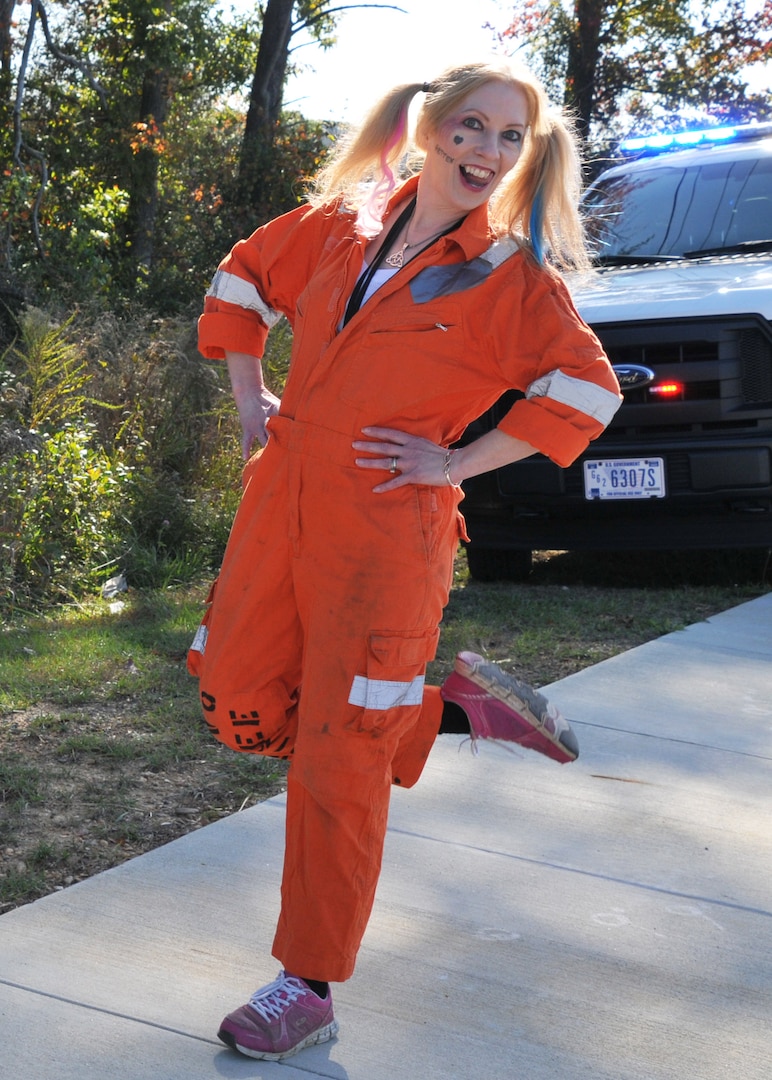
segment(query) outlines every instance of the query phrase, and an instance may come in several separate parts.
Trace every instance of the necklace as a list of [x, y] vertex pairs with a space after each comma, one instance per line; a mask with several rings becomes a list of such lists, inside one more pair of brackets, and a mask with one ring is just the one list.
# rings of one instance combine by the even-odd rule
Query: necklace
[[390, 267], [400, 269], [404, 264], [405, 251], [417, 247], [426, 247], [450, 229], [446, 228], [445, 229], [423, 241], [415, 243], [404, 242], [402, 247], [384, 259], [384, 264]]
[[[400, 269], [404, 261], [404, 253], [409, 247], [420, 246], [422, 244], [404, 244], [401, 250], [386, 259], [384, 254], [396, 239], [408, 225], [416, 206], [416, 196], [402, 212], [391, 228], [372, 261], [359, 278], [349, 299], [343, 321], [344, 326], [358, 312], [375, 274], [381, 265], [386, 264], [396, 269]], [[426, 247], [440, 236], [445, 235], [461, 225], [464, 219], [462, 218], [436, 235], [421, 243]]]

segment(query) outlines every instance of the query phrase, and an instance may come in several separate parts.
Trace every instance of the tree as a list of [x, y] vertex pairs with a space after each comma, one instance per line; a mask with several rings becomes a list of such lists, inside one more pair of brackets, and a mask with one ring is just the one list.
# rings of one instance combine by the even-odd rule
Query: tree
[[526, 49], [553, 94], [557, 93], [575, 113], [581, 135], [588, 141], [606, 138], [619, 129], [624, 115], [627, 126], [690, 113], [738, 120], [772, 116], [772, 95], [749, 92], [746, 70], [749, 65], [772, 59], [772, 0], [764, 0], [761, 12], [749, 15], [745, 0], [717, 0], [698, 14], [690, 0], [576, 0], [568, 9], [561, 0], [526, 0], [513, 15], [512, 21], [499, 35], [503, 43]]
[[333, 46], [336, 16], [345, 11], [365, 7], [390, 8], [389, 4], [356, 4], [333, 6], [332, 0], [267, 0], [263, 10], [260, 41], [250, 90], [239, 171], [239, 198], [258, 205], [264, 201], [267, 188], [270, 184], [271, 164], [281, 112], [285, 83], [290, 70], [291, 41], [303, 31], [308, 31], [312, 39], [324, 49]]
[[[183, 99], [195, 98], [200, 108], [243, 79], [249, 67], [233, 61], [228, 54], [228, 36], [214, 0], [92, 0], [83, 7], [86, 18], [79, 34], [80, 44], [100, 63], [109, 101], [100, 122], [114, 132], [118, 173], [129, 194], [124, 233], [133, 275], [141, 280], [153, 267], [159, 199], [159, 170], [167, 145], [166, 130], [171, 108]], [[254, 51], [247, 49], [244, 54], [248, 64]]]
[[[158, 208], [158, 163], [168, 111], [171, 88], [171, 59], [164, 55], [164, 34], [153, 35], [158, 23], [147, 23], [143, 20], [137, 27], [136, 48], [144, 55], [145, 67], [142, 76], [135, 140], [132, 145], [134, 152], [134, 164], [128, 211], [128, 241], [132, 252], [135, 272], [148, 272], [152, 265], [156, 221]], [[172, 15], [172, 0], [163, 0], [163, 5], [152, 13], [166, 25], [170, 23]]]
[[270, 155], [273, 148], [275, 128], [278, 122], [287, 72], [295, 0], [267, 0], [263, 15], [260, 43], [254, 69], [245, 124], [239, 170], [238, 199], [260, 204], [264, 195]]
[[[154, 265], [161, 179], [170, 123], [178, 137], [186, 138], [185, 126], [177, 124], [177, 116], [210, 113], [220, 97], [244, 84], [256, 52], [254, 20], [243, 18], [226, 24], [214, 0], [58, 0], [50, 27], [46, 8], [57, 0], [32, 0], [24, 49], [17, 66], [15, 101], [12, 108], [15, 135], [14, 164], [0, 179], [0, 214], [6, 235], [7, 263], [31, 266], [27, 235], [32, 234], [44, 273], [35, 272], [36, 279], [81, 285], [86, 294], [119, 277], [125, 286], [146, 280]], [[42, 27], [44, 47], [35, 51], [32, 40], [38, 26]]]
[[0, 0], [0, 127], [5, 131], [10, 130], [10, 98], [13, 79], [12, 66], [12, 17], [15, 5], [15, 0]]
[[[309, 124], [301, 115], [282, 113], [282, 98], [295, 38], [303, 29], [314, 43], [328, 47], [338, 11], [329, 0], [267, 0], [264, 7], [237, 17], [223, 15], [221, 0], [30, 0], [26, 30], [20, 28], [19, 56], [8, 60], [16, 82], [7, 99], [11, 123], [1, 132], [12, 164], [0, 173], [0, 246], [9, 277], [38, 290], [51, 287], [69, 303], [98, 295], [113, 299], [143, 289], [154, 305], [178, 306], [200, 290], [200, 267], [211, 273], [212, 251], [222, 250], [270, 216], [295, 206], [303, 196], [298, 181], [316, 169], [329, 141], [321, 125]], [[252, 83], [246, 122], [234, 109], [230, 97], [248, 85]], [[4, 38], [0, 21], [0, 58]]]

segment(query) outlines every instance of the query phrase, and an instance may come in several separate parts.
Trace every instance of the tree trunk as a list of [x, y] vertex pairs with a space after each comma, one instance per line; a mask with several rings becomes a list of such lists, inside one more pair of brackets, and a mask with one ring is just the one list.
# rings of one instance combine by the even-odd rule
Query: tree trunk
[[128, 214], [129, 228], [129, 238], [135, 270], [150, 271], [153, 259], [155, 231], [158, 208], [158, 141], [162, 135], [168, 109], [167, 79], [165, 71], [151, 70], [146, 72], [143, 82], [139, 114], [140, 126], [138, 133], [139, 146], [135, 153]]
[[239, 181], [240, 195], [255, 204], [260, 202], [262, 195], [261, 175], [266, 157], [270, 153], [274, 132], [280, 116], [292, 28], [293, 0], [266, 0], [260, 41], [251, 90], [239, 165]]
[[[147, 67], [144, 74], [139, 105], [128, 213], [128, 238], [132, 256], [132, 264], [135, 275], [146, 273], [152, 268], [158, 207], [158, 156], [169, 104], [169, 82], [168, 73], [157, 59], [154, 64], [152, 45], [147, 54]], [[172, 0], [164, 0], [164, 9], [168, 15], [172, 10]], [[146, 25], [143, 29], [144, 36], [148, 29]], [[139, 48], [144, 48], [144, 43], [138, 43]]]
[[600, 38], [602, 22], [608, 0], [575, 0], [574, 25], [569, 44], [565, 103], [572, 108], [577, 120], [580, 135], [586, 142], [588, 138], [595, 100], [597, 70], [600, 52]]
[[12, 44], [11, 29], [12, 15], [16, 0], [0, 0], [0, 80], [2, 81], [4, 106], [9, 103], [9, 94], [12, 81], [12, 69], [11, 65], [12, 55]]

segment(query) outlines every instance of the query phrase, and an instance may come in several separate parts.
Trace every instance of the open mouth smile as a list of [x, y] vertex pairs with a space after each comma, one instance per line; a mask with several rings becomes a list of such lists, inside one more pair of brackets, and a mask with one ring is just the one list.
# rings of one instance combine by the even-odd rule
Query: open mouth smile
[[461, 176], [466, 186], [470, 187], [475, 191], [482, 191], [488, 185], [495, 175], [494, 171], [483, 167], [469, 165], [463, 166], [460, 166]]

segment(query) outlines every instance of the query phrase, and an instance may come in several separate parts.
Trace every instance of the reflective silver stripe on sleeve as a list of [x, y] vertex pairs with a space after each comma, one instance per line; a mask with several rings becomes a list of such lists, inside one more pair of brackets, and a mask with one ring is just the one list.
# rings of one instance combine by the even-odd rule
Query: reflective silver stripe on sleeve
[[255, 311], [269, 329], [279, 321], [281, 314], [265, 303], [254, 284], [224, 270], [218, 270], [215, 274], [209, 289], [206, 295], [241, 307], [245, 309]]
[[190, 646], [190, 651], [199, 651], [202, 655], [205, 651], [208, 634], [208, 629], [205, 625], [200, 625], [197, 630], [193, 640]]
[[604, 425], [608, 424], [621, 404], [621, 397], [615, 393], [588, 381], [569, 376], [560, 370], [556, 370], [532, 382], [526, 392], [526, 398], [547, 397], [577, 410], [591, 417]]
[[424, 676], [418, 676], [409, 682], [370, 679], [358, 675], [354, 677], [348, 700], [349, 704], [372, 710], [383, 710], [398, 706], [412, 706], [421, 704], [423, 698]]

